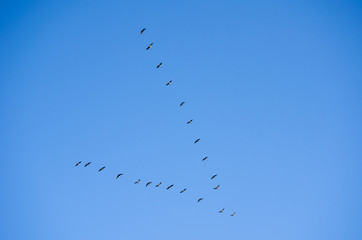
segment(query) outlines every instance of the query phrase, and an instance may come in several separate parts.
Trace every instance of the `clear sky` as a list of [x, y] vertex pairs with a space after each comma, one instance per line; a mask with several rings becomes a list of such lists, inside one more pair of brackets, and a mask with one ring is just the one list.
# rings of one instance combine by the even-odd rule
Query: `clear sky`
[[[22, 1], [0, 1], [0, 239], [15, 240], [169, 239], [328, 240], [361, 240], [362, 233], [362, 1], [264, 1], [260, 0], [240, 1]], [[154, 46], [148, 51], [144, 50], [152, 41]], [[115, 176], [121, 172], [125, 174], [116, 181]], [[148, 28], [141, 37], [139, 32], [144, 27]], [[175, 184], [171, 190], [164, 190], [169, 184]], [[81, 166], [73, 167], [77, 161], [83, 161]], [[185, 125], [189, 119], [195, 119], [191, 125]], [[162, 180], [162, 188], [153, 187]], [[86, 168], [82, 166], [88, 161], [93, 163]], [[101, 173], [97, 172], [101, 166], [107, 166]], [[152, 185], [146, 188], [144, 184], [152, 180]], [[186, 102], [183, 107], [178, 107], [181, 100]], [[196, 138], [202, 138], [198, 144], [193, 143]], [[195, 201], [200, 197], [205, 199], [199, 203]], [[172, 86], [164, 86], [172, 79]], [[140, 185], [132, 184], [140, 178]], [[212, 174], [219, 175], [210, 181]], [[235, 218], [229, 215], [236, 210]], [[179, 194], [186, 186], [187, 192]], [[155, 68], [162, 61], [162, 68]], [[219, 190], [211, 189], [219, 184]]]

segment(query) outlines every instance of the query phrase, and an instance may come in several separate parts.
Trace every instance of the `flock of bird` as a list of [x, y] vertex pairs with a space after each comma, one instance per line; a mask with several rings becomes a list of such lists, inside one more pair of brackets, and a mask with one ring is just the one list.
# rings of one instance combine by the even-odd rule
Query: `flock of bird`
[[[146, 50], [148, 50], [152, 47], [154, 43], [152, 43], [147, 46]], [[153, 183], [150, 181], [145, 184], [145, 187], [147, 187]], [[168, 190], [174, 186], [174, 184], [171, 184], [165, 189]], [[117, 173], [116, 179], [117, 179], [123, 175], [123, 173], [119, 173], [118, 175]], [[184, 193], [187, 189], [188, 188], [184, 188], [178, 193]], [[76, 168], [78, 166], [82, 163], [82, 161], [80, 161], [75, 164]], [[104, 166], [97, 171], [99, 172], [103, 171], [106, 167]], [[141, 179], [138, 179], [138, 180], [133, 183], [135, 184], [139, 184], [141, 181]], [[140, 33], [142, 35], [146, 30], [146, 28], [143, 28]], [[88, 162], [83, 166], [85, 167], [89, 166], [91, 163], [92, 162]], [[156, 68], [160, 68], [162, 64], [162, 62], [160, 62], [156, 67]], [[221, 185], [218, 185], [212, 189], [217, 190], [218, 190], [220, 186]], [[197, 203], [205, 199], [203, 199], [202, 197], [197, 199]], [[186, 124], [190, 124], [193, 122], [193, 118], [186, 123]], [[199, 138], [194, 141], [194, 144], [198, 143], [200, 140], [200, 138]], [[171, 79], [166, 85], [167, 86], [171, 85], [172, 81]], [[211, 178], [212, 181], [216, 176], [217, 178], [217, 174], [214, 174]], [[223, 213], [225, 209], [226, 208], [222, 208], [219, 212], [219, 213]], [[178, 105], [181, 107], [186, 103], [184, 102], [182, 102]], [[161, 182], [159, 182], [155, 187], [161, 187], [159, 186], [163, 183]], [[204, 161], [209, 157], [207, 156], [203, 158], [202, 161]], [[236, 212], [234, 212], [229, 216], [235, 216]]]

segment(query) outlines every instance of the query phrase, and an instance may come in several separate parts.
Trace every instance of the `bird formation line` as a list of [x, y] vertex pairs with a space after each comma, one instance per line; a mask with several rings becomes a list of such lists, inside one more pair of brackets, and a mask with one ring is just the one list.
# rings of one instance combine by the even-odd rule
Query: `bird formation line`
[[[195, 120], [191, 119], [185, 123], [188, 125], [192, 123]], [[153, 44], [153, 42], [145, 49], [147, 50], [151, 49], [150, 48]], [[201, 139], [199, 138], [194, 141], [194, 144], [198, 143]], [[143, 28], [140, 33], [142, 35], [146, 29], [147, 28]], [[185, 103], [185, 101], [182, 101], [179, 106], [182, 107]], [[217, 186], [212, 189], [216, 190], [219, 189], [220, 185], [217, 185]], [[172, 81], [171, 79], [166, 85], [167, 86], [171, 85]], [[204, 161], [209, 158], [208, 157], [208, 156], [206, 156], [201, 160]], [[158, 69], [162, 64], [162, 62], [158, 64], [156, 68]], [[211, 180], [215, 178], [218, 175], [216, 174], [211, 177]], [[199, 198], [198, 201], [199, 203], [202, 199], [203, 201], [203, 198]], [[224, 207], [221, 211], [218, 212], [222, 213], [224, 212]], [[183, 193], [186, 189], [184, 189], [179, 193]], [[168, 189], [174, 185], [172, 185], [167, 188]], [[231, 215], [232, 216], [236, 215], [235, 214], [235, 213]]]
[[[118, 180], [121, 176], [125, 175], [122, 173], [118, 173], [116, 176], [116, 180]], [[145, 187], [149, 187], [153, 182], [152, 181], [148, 181], [147, 183], [146, 181]], [[167, 190], [169, 190], [174, 187], [174, 184], [170, 184], [172, 185], [167, 186], [166, 189]], [[141, 184], [141, 180], [142, 181], [139, 177], [138, 180], [132, 183], [137, 184]], [[179, 193], [181, 194], [185, 192], [187, 189], [188, 188], [183, 188]], [[77, 167], [83, 162], [81, 161], [80, 161], [75, 164], [75, 167]], [[162, 182], [160, 182], [156, 185], [154, 186], [157, 188], [161, 186]], [[197, 203], [205, 199], [202, 197], [197, 199]], [[97, 171], [99, 172], [103, 171], [106, 167], [104, 166]], [[89, 166], [91, 163], [90, 161], [83, 166], [85, 167]], [[212, 189], [214, 189], [214, 190], [218, 189], [220, 185], [218, 185]], [[223, 209], [219, 211], [219, 213], [223, 213], [224, 211], [224, 207]], [[235, 212], [232, 212], [234, 213], [229, 216], [235, 216]], [[212, 178], [216, 176], [217, 175], [213, 175]]]
[[[150, 50], [151, 48], [154, 44], [152, 41], [146, 48], [146, 50]], [[145, 184], [145, 188], [151, 185], [153, 181], [150, 181]], [[142, 36], [147, 29], [147, 28], [143, 28], [140, 32]], [[191, 119], [185, 123], [187, 124], [187, 125], [192, 123], [195, 119]], [[163, 63], [161, 61], [156, 67], [156, 69], [160, 68], [161, 67]], [[184, 106], [186, 102], [182, 101], [179, 105], [179, 107], [183, 107]], [[165, 189], [167, 190], [171, 189], [174, 185], [175, 184], [171, 184]], [[119, 173], [118, 175], [117, 173], [116, 179], [117, 179], [124, 174], [123, 173]], [[167, 85], [165, 86], [170, 86], [172, 82], [172, 80], [171, 80], [165, 84]], [[100, 172], [105, 169], [105, 165], [98, 170], [98, 172]], [[197, 203], [205, 199], [201, 197], [197, 199]], [[138, 179], [138, 180], [133, 183], [135, 184], [139, 184], [141, 180], [142, 179]], [[159, 188], [162, 183], [163, 182], [159, 182], [155, 187]], [[199, 138], [194, 141], [194, 144], [198, 143], [201, 139]], [[211, 180], [213, 180], [216, 176], [217, 178], [217, 174], [213, 174], [215, 175], [211, 176]], [[218, 185], [212, 189], [217, 190], [218, 190], [220, 186], [221, 185]], [[184, 193], [186, 190], [186, 188], [184, 188], [178, 193]], [[90, 161], [83, 166], [86, 167], [92, 163]], [[209, 156], [205, 156], [202, 160], [203, 161], [207, 160]], [[226, 208], [222, 208], [219, 212], [219, 213], [223, 213], [225, 209]], [[80, 161], [76, 163], [76, 167], [82, 163], [82, 161]], [[233, 212], [230, 216], [234, 217], [236, 213], [237, 212]]]

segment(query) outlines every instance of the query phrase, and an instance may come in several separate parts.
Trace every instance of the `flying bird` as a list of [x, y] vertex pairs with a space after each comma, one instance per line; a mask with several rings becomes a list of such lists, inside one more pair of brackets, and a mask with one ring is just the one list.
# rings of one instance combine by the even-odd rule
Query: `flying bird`
[[158, 64], [156, 68], [159, 68], [162, 64], [162, 62]]
[[173, 184], [168, 187], [167, 186], [167, 190], [174, 186]]
[[198, 140], [195, 140], [194, 144], [195, 144], [200, 141], [200, 139], [196, 139]]
[[134, 184], [138, 184], [140, 181], [140, 179], [139, 179], [135, 182], [134, 183]]
[[143, 28], [140, 33], [141, 34], [147, 29], [145, 28]]
[[116, 179], [117, 179], [124, 174], [121, 173], [117, 175]]
[[218, 185], [214, 188], [212, 189], [217, 190], [218, 189], [220, 185]]
[[99, 169], [99, 173], [101, 171], [106, 167], [104, 165], [103, 167]]
[[197, 202], [201, 202], [199, 201], [203, 200], [203, 198], [199, 198]]
[[184, 105], [185, 103], [186, 102], [181, 102], [180, 105], [180, 107]]
[[189, 124], [194, 120], [192, 119], [188, 121], [187, 124]]
[[155, 186], [155, 187], [159, 187], [162, 183], [161, 181], [160, 183]]
[[202, 161], [205, 161], [208, 157], [207, 156], [203, 158]]
[[148, 50], [152, 47], [153, 43], [152, 43], [145, 49]]
[[218, 175], [216, 174], [212, 176], [211, 179], [213, 179]]
[[223, 209], [219, 211], [219, 213], [223, 213], [224, 211], [224, 207]]
[[150, 184], [153, 182], [147, 182], [146, 185], [146, 187]]
[[182, 193], [186, 191], [186, 190], [186, 188], [181, 191], [179, 192]]
[[92, 163], [90, 162], [89, 162], [83, 166], [86, 167], [90, 164]]
[[82, 161], [78, 161], [80, 162], [76, 163], [75, 167], [76, 166], [78, 166]]
[[172, 81], [171, 79], [166, 85], [166, 86], [171, 85]]
[[235, 213], [234, 211], [234, 213], [229, 216], [235, 216], [236, 211]]

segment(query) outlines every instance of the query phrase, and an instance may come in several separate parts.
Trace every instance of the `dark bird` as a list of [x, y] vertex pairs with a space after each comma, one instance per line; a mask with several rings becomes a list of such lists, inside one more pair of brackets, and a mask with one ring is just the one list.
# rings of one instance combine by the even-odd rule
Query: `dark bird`
[[185, 103], [186, 102], [181, 102], [180, 105], [180, 107], [184, 105]]
[[99, 169], [99, 173], [101, 171], [106, 167], [104, 165], [103, 167]]
[[116, 179], [117, 179], [124, 174], [121, 173], [117, 175]]
[[218, 175], [216, 174], [212, 176], [211, 179], [213, 179]]
[[158, 64], [156, 68], [159, 68], [162, 64], [162, 62]]
[[140, 33], [141, 34], [147, 29], [145, 28], [143, 28]]
[[234, 213], [229, 216], [235, 216], [236, 211], [235, 213], [234, 211]]
[[197, 202], [201, 202], [199, 201], [203, 200], [203, 198], [199, 198]]
[[153, 182], [147, 182], [146, 185], [146, 187], [150, 184]]
[[145, 49], [148, 50], [152, 47], [153, 43], [152, 43]]
[[189, 124], [194, 120], [192, 119], [188, 121], [187, 124]]
[[186, 188], [181, 191], [179, 192], [182, 193], [186, 191], [186, 190]]
[[200, 139], [196, 139], [198, 140], [195, 140], [194, 144], [195, 144], [200, 141]]
[[139, 179], [135, 182], [134, 183], [134, 184], [138, 184], [140, 181], [140, 179]]
[[80, 162], [76, 163], [75, 167], [76, 166], [78, 166], [82, 161], [78, 161]]
[[90, 164], [92, 163], [90, 162], [89, 162], [83, 166], [86, 167]]
[[219, 211], [219, 213], [223, 213], [224, 211], [224, 207], [223, 209]]
[[166, 85], [167, 86], [171, 85], [172, 81], [171, 79]]
[[168, 187], [167, 186], [167, 190], [174, 186], [173, 184]]
[[161, 181], [160, 183], [155, 186], [155, 187], [159, 187], [162, 183]]
[[217, 190], [218, 189], [220, 185], [218, 185], [214, 188], [212, 189]]
[[202, 161], [205, 161], [208, 157], [207, 156], [203, 158]]

